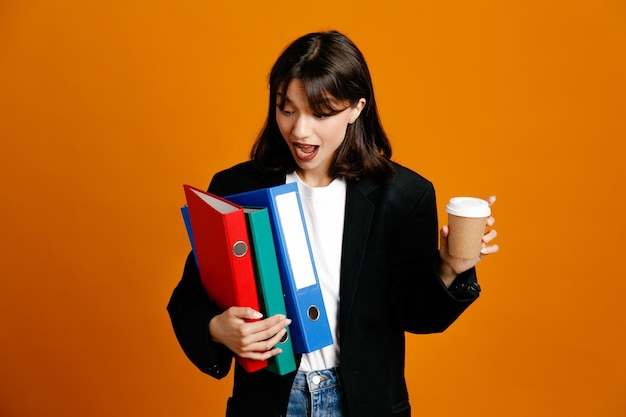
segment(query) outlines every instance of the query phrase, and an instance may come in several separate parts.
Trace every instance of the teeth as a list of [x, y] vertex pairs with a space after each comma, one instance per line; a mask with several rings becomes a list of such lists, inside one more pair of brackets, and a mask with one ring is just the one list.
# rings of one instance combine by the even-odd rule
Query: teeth
[[295, 145], [298, 150], [305, 153], [311, 153], [315, 150], [317, 146], [313, 145]]

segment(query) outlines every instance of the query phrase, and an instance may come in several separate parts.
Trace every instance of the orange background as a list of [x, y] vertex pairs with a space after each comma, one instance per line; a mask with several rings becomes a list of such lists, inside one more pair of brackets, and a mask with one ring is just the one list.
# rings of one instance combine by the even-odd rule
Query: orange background
[[479, 276], [484, 289], [482, 297], [445, 334], [408, 337], [407, 377], [415, 416], [626, 416], [625, 282], [623, 257], [626, 120], [626, 4], [620, 0], [382, 2], [352, 1], [281, 2], [125, 1], [94, 2], [61, 0], [55, 2], [3, 0], [0, 4], [1, 249], [0, 254], [0, 415], [8, 417], [55, 416], [222, 416], [232, 380], [217, 381], [200, 373], [185, 358], [174, 337], [165, 308], [189, 248], [178, 209], [184, 201], [182, 183], [206, 187], [213, 173], [247, 157], [247, 152], [265, 117], [267, 95], [266, 76], [275, 58], [288, 42], [308, 31], [337, 28], [358, 43], [370, 65], [384, 124], [393, 142], [395, 159], [427, 176], [437, 187], [441, 216], [447, 198], [460, 194], [500, 197], [494, 209], [502, 252], [479, 264]]

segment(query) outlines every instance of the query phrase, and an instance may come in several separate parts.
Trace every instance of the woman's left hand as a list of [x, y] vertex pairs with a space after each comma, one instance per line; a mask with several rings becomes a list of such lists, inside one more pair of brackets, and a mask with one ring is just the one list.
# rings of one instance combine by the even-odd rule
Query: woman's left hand
[[[468, 259], [454, 257], [449, 254], [448, 247], [448, 239], [449, 229], [446, 224], [441, 228], [440, 235], [440, 255], [442, 262], [440, 269], [440, 276], [447, 288], [452, 284], [456, 275], [468, 270], [476, 265], [482, 259], [487, 255], [497, 253], [499, 249], [498, 244], [490, 244], [497, 235], [496, 229], [488, 229], [484, 235], [482, 241], [482, 249], [478, 258]], [[486, 223], [487, 228], [491, 228], [495, 222], [494, 216], [488, 216]], [[489, 206], [492, 206], [496, 200], [496, 196], [490, 196], [487, 200]]]

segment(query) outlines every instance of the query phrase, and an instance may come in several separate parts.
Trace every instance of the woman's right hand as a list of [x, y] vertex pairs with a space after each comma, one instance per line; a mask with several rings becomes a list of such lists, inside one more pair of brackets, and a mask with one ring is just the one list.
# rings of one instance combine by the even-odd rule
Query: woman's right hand
[[286, 328], [292, 321], [282, 315], [277, 315], [261, 320], [262, 314], [249, 307], [231, 307], [221, 314], [214, 317], [209, 324], [209, 331], [213, 341], [223, 344], [239, 357], [257, 360], [266, 360], [281, 353], [281, 348], [274, 348], [287, 332]]

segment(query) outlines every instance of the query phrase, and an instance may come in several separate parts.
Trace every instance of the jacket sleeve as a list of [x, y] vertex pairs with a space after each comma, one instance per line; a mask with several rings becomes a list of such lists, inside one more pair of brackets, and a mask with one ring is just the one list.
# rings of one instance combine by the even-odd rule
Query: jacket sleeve
[[171, 296], [167, 308], [175, 334], [184, 352], [191, 362], [203, 372], [219, 379], [223, 378], [229, 372], [232, 361], [232, 353], [225, 345], [211, 341], [208, 327], [210, 320], [221, 312], [217, 306], [210, 301], [202, 285], [193, 253], [190, 253], [187, 258], [182, 277]]
[[474, 268], [458, 275], [450, 289], [446, 288], [439, 276], [440, 258], [438, 248], [439, 236], [435, 192], [430, 182], [421, 195], [415, 196], [403, 210], [403, 216], [394, 232], [390, 251], [393, 285], [391, 305], [395, 306], [396, 318], [402, 323], [405, 330], [414, 333], [430, 333], [441, 332], [451, 325], [478, 296], [478, 291], [472, 292], [472, 284], [476, 283], [476, 274]]

